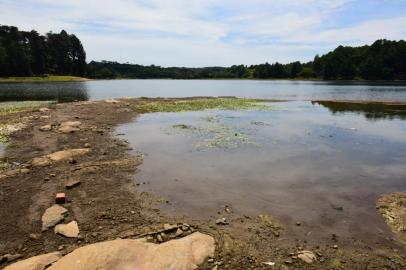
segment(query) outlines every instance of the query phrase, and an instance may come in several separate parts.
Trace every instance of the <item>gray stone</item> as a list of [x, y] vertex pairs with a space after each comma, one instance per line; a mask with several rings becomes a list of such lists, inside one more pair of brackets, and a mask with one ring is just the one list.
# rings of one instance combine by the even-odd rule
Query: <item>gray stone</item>
[[51, 207], [47, 209], [46, 210], [43, 215], [41, 219], [42, 221], [42, 230], [44, 231], [54, 226], [63, 220], [65, 215], [68, 211], [67, 209], [59, 205], [56, 205], [56, 204]]

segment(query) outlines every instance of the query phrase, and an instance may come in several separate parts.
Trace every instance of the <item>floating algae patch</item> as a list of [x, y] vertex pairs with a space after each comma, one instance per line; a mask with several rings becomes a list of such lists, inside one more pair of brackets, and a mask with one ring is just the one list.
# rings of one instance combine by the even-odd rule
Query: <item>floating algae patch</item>
[[255, 143], [251, 136], [253, 131], [249, 126], [242, 123], [240, 124], [234, 124], [227, 122], [227, 118], [236, 118], [235, 116], [231, 117], [217, 115], [213, 116], [202, 117], [203, 123], [199, 125], [175, 124], [165, 129], [166, 134], [171, 135], [179, 134], [196, 138], [195, 148], [200, 151], [213, 148], [224, 149], [233, 149], [245, 144], [249, 144], [259, 146], [259, 145]]
[[200, 98], [198, 99], [187, 99], [177, 100], [169, 99], [157, 100], [141, 99], [139, 103], [134, 106], [134, 110], [140, 113], [163, 112], [175, 112], [194, 111], [198, 111], [210, 109], [229, 110], [267, 110], [271, 107], [262, 103], [256, 99], [228, 98]]

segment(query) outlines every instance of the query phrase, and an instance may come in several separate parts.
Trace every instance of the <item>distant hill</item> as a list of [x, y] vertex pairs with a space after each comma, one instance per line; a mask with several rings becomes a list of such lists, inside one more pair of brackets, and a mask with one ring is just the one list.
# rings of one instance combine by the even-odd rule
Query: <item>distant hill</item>
[[229, 67], [204, 67], [200, 68], [145, 66], [141, 65], [106, 61], [86, 63], [86, 54], [80, 40], [73, 34], [69, 34], [63, 30], [58, 34], [50, 32], [44, 36], [40, 35], [34, 30], [29, 32], [20, 31], [15, 26], [0, 26], [0, 77], [21, 76], [40, 76], [45, 74], [58, 75], [84, 76], [92, 78], [138, 78], [142, 79], [157, 78], [190, 79], [237, 79], [241, 78], [264, 79], [299, 79], [350, 80], [356, 79], [373, 80], [406, 80], [406, 41], [377, 40], [372, 44], [359, 47], [349, 47], [339, 46], [334, 50], [322, 56], [316, 55], [313, 61], [302, 63], [298, 61], [286, 64], [276, 63], [270, 64], [268, 63], [248, 66], [244, 65], [236, 65]]

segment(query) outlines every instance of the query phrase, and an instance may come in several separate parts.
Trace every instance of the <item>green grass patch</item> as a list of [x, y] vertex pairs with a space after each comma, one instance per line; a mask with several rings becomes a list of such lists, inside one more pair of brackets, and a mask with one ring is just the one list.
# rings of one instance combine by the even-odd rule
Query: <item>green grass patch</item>
[[42, 106], [47, 106], [55, 102], [53, 101], [20, 101], [18, 102], [0, 102], [0, 115], [5, 115], [20, 112], [33, 110]]
[[50, 75], [52, 76], [39, 76], [19, 77], [4, 77], [0, 78], [0, 82], [54, 82], [73, 81], [82, 81], [87, 79], [85, 78], [73, 76], [56, 76]]
[[197, 99], [175, 100], [164, 100], [154, 101], [143, 99], [141, 99], [139, 103], [134, 106], [135, 111], [140, 113], [163, 112], [175, 112], [194, 111], [198, 111], [210, 109], [231, 110], [265, 110], [271, 108], [268, 106], [260, 103], [260, 101], [255, 99], [229, 98], [215, 98], [211, 99], [206, 98], [202, 99]]

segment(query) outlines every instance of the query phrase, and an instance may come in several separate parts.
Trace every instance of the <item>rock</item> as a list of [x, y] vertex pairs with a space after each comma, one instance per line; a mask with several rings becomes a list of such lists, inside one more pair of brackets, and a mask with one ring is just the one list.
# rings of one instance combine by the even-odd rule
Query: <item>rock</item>
[[195, 233], [183, 238], [169, 241], [162, 244], [155, 244], [147, 242], [146, 239], [120, 239], [92, 244], [77, 249], [63, 257], [46, 270], [71, 270], [73, 265], [75, 270], [110, 270], [133, 269], [141, 270], [160, 269], [172, 270], [183, 269], [183, 270], [196, 269], [198, 265], [204, 262], [206, 258], [214, 256], [215, 243], [213, 237], [200, 233]]
[[173, 230], [177, 228], [178, 226], [177, 225], [165, 224], [164, 223], [164, 227], [163, 225], [165, 231], [169, 230]]
[[60, 252], [52, 252], [54, 253], [50, 253], [37, 256], [24, 260], [18, 262], [8, 266], [3, 270], [44, 270], [48, 266], [60, 259], [62, 255], [61, 254]]
[[30, 170], [26, 168], [22, 168], [20, 169], [16, 169], [3, 172], [5, 173], [0, 174], [0, 180], [3, 179], [7, 178], [14, 177], [20, 174], [26, 174], [30, 172]]
[[301, 222], [297, 221], [296, 224], [297, 226], [301, 226]]
[[34, 158], [31, 163], [33, 167], [38, 167], [47, 166], [55, 162], [65, 161], [70, 159], [74, 157], [81, 156], [89, 153], [91, 150], [87, 148], [79, 148], [77, 149], [73, 149], [58, 151], [45, 156]]
[[71, 221], [70, 223], [66, 224], [59, 224], [55, 226], [54, 230], [55, 234], [59, 234], [70, 238], [77, 238], [79, 234], [79, 229], [78, 225], [76, 221]]
[[220, 218], [218, 219], [214, 222], [218, 225], [227, 225], [229, 224], [226, 218]]
[[52, 162], [49, 158], [45, 157], [36, 157], [38, 158], [33, 158], [32, 163], [31, 161], [32, 166], [37, 167], [42, 167], [47, 166], [51, 164], [52, 164]]
[[307, 250], [303, 250], [298, 253], [297, 257], [306, 263], [310, 264], [314, 262], [316, 259], [316, 255], [312, 252]]
[[47, 157], [56, 162], [61, 161], [67, 160], [74, 157], [79, 156], [81, 156], [89, 153], [92, 150], [85, 148], [80, 148], [78, 149], [72, 149], [55, 152], [51, 154], [47, 155]]
[[49, 124], [42, 126], [38, 129], [41, 131], [48, 131], [52, 130], [52, 126]]
[[121, 101], [114, 99], [108, 99], [104, 100], [106, 103], [110, 103], [115, 104], [119, 103]]
[[70, 189], [71, 189], [81, 184], [81, 181], [78, 179], [70, 179], [66, 180], [64, 184], [65, 184], [65, 188]]
[[29, 238], [32, 240], [36, 240], [40, 239], [41, 235], [42, 234], [31, 233], [30, 235], [29, 233]]
[[8, 262], [6, 263], [12, 262], [16, 260], [17, 260], [23, 256], [20, 254], [6, 254], [0, 257], [0, 263], [4, 263]]
[[179, 228], [178, 228], [175, 234], [175, 237], [178, 237], [182, 235], [184, 231]]
[[55, 203], [58, 204], [64, 204], [66, 201], [66, 197], [65, 193], [57, 193], [55, 197]]
[[80, 131], [80, 126], [83, 124], [79, 121], [65, 121], [67, 122], [62, 122], [58, 130], [63, 133], [72, 133], [76, 131]]
[[85, 143], [84, 146], [86, 148], [90, 148], [91, 147], [90, 143]]
[[50, 109], [45, 107], [43, 107], [38, 110], [41, 112], [46, 112], [50, 111]]
[[61, 206], [55, 204], [51, 207], [47, 209], [46, 210], [43, 215], [41, 219], [42, 221], [42, 230], [44, 231], [54, 226], [60, 222], [64, 219], [64, 215], [68, 212], [68, 210]]

